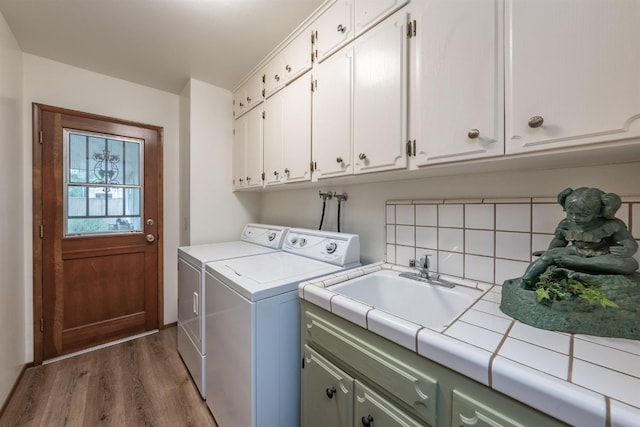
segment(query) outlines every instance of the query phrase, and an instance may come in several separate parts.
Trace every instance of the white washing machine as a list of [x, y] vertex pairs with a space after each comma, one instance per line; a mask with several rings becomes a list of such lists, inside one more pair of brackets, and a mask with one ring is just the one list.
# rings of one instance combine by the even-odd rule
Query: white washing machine
[[177, 345], [180, 354], [203, 398], [206, 399], [206, 383], [205, 379], [206, 367], [206, 340], [204, 316], [205, 292], [204, 282], [206, 262], [221, 260], [272, 252], [279, 250], [282, 246], [288, 227], [258, 224], [247, 224], [244, 228], [239, 241], [233, 241], [182, 247], [178, 248], [178, 312]]
[[300, 422], [300, 342], [298, 284], [303, 281], [360, 265], [360, 248], [358, 235], [301, 229], [289, 229], [281, 251], [231, 260], [208, 263], [206, 267], [206, 302], [205, 307], [207, 370], [206, 374], [207, 404], [220, 427], [298, 427]]

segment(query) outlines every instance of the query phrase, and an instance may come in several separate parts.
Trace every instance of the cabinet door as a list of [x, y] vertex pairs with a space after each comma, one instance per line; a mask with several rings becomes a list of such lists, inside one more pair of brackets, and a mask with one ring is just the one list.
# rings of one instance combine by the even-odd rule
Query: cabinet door
[[505, 8], [507, 41], [506, 50], [506, 152], [512, 153], [565, 147], [640, 136], [640, 24], [640, 2], [636, 1], [528, 0], [507, 0]]
[[232, 184], [234, 189], [240, 189], [246, 187], [246, 146], [247, 124], [247, 116], [242, 116], [234, 121], [232, 156]]
[[307, 427], [346, 427], [352, 425], [353, 415], [353, 397], [354, 379], [309, 347], [304, 345], [304, 363], [301, 375], [302, 379], [302, 426]]
[[286, 47], [283, 54], [284, 61], [284, 71], [287, 84], [311, 69], [312, 65], [312, 59], [311, 55], [312, 51], [311, 36], [310, 31], [305, 31], [299, 35]]
[[266, 186], [280, 183], [282, 181], [283, 161], [283, 145], [284, 135], [283, 130], [286, 119], [284, 114], [286, 89], [279, 92], [266, 100], [264, 104], [263, 141], [263, 157], [265, 177], [264, 181]]
[[251, 188], [263, 186], [262, 174], [263, 170], [262, 155], [263, 155], [262, 148], [262, 108], [254, 108], [246, 114], [246, 187]]
[[407, 415], [400, 409], [387, 400], [356, 380], [355, 383], [355, 397], [354, 426], [368, 426], [372, 427], [376, 426], [395, 427], [424, 427], [424, 424]]
[[262, 92], [262, 73], [258, 73], [250, 78], [244, 85], [233, 94], [233, 114], [236, 119], [261, 103], [263, 99]]
[[408, 0], [361, 0], [355, 2], [354, 17], [355, 15], [355, 35], [357, 36], [385, 18], [396, 10], [408, 3]]
[[354, 173], [360, 173], [405, 168], [407, 164], [406, 148], [407, 110], [407, 37], [406, 33], [407, 13], [403, 10], [393, 15], [354, 42], [354, 70], [353, 74], [354, 94], [353, 103]]
[[285, 78], [282, 54], [279, 54], [266, 65], [263, 72], [264, 78], [264, 83], [265, 97], [268, 98], [282, 88], [285, 83]]
[[412, 76], [410, 93], [419, 95], [410, 100], [411, 110], [409, 139], [415, 140], [415, 165], [420, 166], [438, 163], [500, 155], [504, 153], [503, 123], [502, 54], [502, 0], [430, 0], [416, 3], [412, 19], [416, 19], [416, 34], [411, 40], [411, 56], [417, 63], [415, 76]]
[[313, 103], [312, 113], [313, 117], [312, 136], [312, 157], [315, 167], [314, 174], [316, 178], [334, 177], [351, 174], [353, 170], [352, 155], [351, 119], [352, 97], [351, 75], [352, 71], [352, 48], [346, 48], [337, 53], [326, 61], [314, 68], [314, 91], [312, 95]]
[[311, 155], [311, 75], [307, 74], [298, 79], [284, 89], [284, 119], [283, 124], [282, 177], [287, 182], [309, 181], [311, 177], [310, 167]]
[[316, 62], [322, 62], [333, 53], [352, 40], [354, 36], [353, 13], [353, 4], [354, 0], [334, 0], [329, 8], [317, 19], [313, 25], [314, 31], [314, 52]]

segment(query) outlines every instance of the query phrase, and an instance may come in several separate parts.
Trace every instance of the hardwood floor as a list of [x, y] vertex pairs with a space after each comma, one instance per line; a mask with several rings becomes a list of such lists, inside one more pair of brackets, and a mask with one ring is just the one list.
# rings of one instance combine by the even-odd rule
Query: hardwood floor
[[27, 369], [0, 419], [0, 426], [44, 426], [48, 427], [67, 426], [159, 426], [179, 426], [216, 427], [216, 423], [193, 383], [176, 349], [176, 327], [171, 327], [154, 334], [52, 363]]

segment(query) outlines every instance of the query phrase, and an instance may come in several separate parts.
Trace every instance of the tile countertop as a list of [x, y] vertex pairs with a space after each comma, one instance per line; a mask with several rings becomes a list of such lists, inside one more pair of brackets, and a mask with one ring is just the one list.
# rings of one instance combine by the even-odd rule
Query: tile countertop
[[484, 295], [447, 327], [440, 331], [428, 328], [394, 316], [331, 291], [331, 286], [344, 281], [380, 270], [415, 271], [398, 265], [377, 263], [304, 282], [299, 285], [299, 297], [464, 375], [571, 425], [604, 427], [615, 426], [640, 426], [640, 341], [554, 332], [531, 327], [508, 316], [500, 310], [501, 286], [451, 279], [459, 283], [485, 290]]

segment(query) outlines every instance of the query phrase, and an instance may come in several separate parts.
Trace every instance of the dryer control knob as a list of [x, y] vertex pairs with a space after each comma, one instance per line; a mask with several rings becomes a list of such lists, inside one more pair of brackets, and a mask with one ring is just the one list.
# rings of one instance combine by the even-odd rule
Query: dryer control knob
[[294, 236], [292, 236], [290, 240], [290, 242], [293, 246], [294, 245], [298, 242], [298, 237]]
[[300, 245], [301, 247], [305, 246], [307, 242], [306, 238], [302, 237], [301, 239], [300, 237]]
[[275, 239], [276, 235], [276, 233], [274, 232], [270, 232], [268, 235], [268, 239], [269, 241], [273, 241]]
[[326, 245], [326, 249], [328, 254], [332, 254], [336, 251], [337, 247], [337, 245], [335, 242], [331, 242]]

